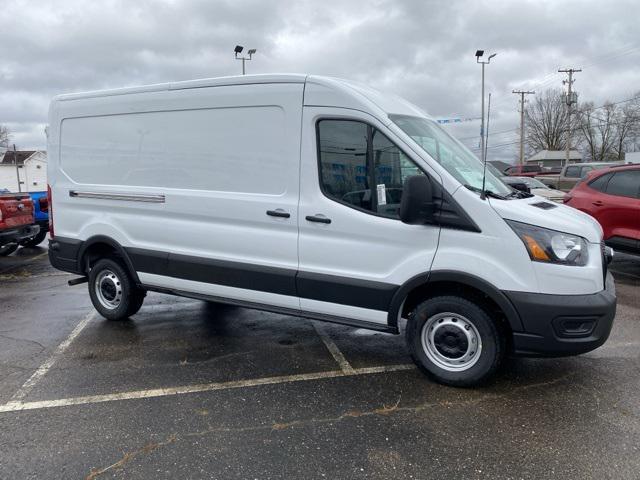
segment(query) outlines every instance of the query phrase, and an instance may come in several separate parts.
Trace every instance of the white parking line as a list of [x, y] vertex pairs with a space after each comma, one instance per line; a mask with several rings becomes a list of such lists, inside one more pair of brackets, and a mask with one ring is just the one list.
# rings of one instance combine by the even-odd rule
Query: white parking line
[[341, 370], [262, 378], [185, 386], [124, 392], [112, 394], [97, 395], [28, 402], [12, 401], [0, 406], [0, 412], [17, 412], [21, 411], [78, 405], [91, 404], [125, 400], [153, 398], [194, 393], [269, 385], [363, 375], [408, 370], [412, 370], [416, 367], [411, 364], [396, 365], [351, 369], [351, 373], [347, 373]]
[[314, 327], [316, 331], [327, 348], [340, 367], [343, 373], [348, 374], [353, 374], [354, 370], [337, 346], [326, 332], [323, 326], [318, 322], [312, 322]]
[[52, 354], [31, 376], [13, 396], [8, 403], [9, 404], [19, 402], [24, 399], [42, 377], [44, 377], [58, 359], [81, 332], [91, 320], [93, 320], [98, 313], [95, 311], [90, 311], [79, 323], [70, 334], [55, 350]]

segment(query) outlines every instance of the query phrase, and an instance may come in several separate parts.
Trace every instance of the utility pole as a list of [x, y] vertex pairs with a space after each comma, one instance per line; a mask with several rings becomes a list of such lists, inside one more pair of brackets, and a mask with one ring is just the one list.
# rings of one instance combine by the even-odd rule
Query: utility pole
[[524, 164], [524, 113], [525, 95], [535, 94], [535, 91], [529, 91], [513, 90], [512, 93], [521, 95], [520, 102], [520, 112], [521, 116], [520, 123], [520, 131], [521, 129], [520, 138], [520, 151], [519, 164], [522, 165]]
[[575, 80], [573, 80], [573, 74], [583, 71], [580, 69], [567, 68], [569, 69], [559, 69], [558, 73], [568, 73], [568, 80], [563, 80], [563, 84], [568, 85], [568, 90], [566, 98], [567, 112], [567, 129], [568, 135], [566, 145], [565, 166], [570, 163], [570, 155], [572, 135], [573, 135], [571, 118], [572, 114], [572, 104], [577, 103], [577, 95], [572, 90], [572, 86]]
[[17, 184], [18, 188], [18, 192], [21, 193], [21, 184], [19, 170], [18, 162], [18, 158], [15, 144], [13, 144], [14, 161], [16, 169]]

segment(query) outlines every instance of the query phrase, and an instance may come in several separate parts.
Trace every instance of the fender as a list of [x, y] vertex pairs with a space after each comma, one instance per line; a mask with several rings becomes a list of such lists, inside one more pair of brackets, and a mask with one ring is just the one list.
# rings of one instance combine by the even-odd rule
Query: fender
[[137, 285], [141, 284], [137, 274], [137, 273], [125, 249], [115, 240], [105, 235], [95, 235], [83, 242], [79, 250], [77, 259], [78, 261], [78, 265], [82, 266], [82, 261], [86, 252], [91, 246], [99, 243], [106, 244], [112, 247], [124, 261], [129, 272]]
[[524, 329], [521, 319], [516, 309], [503, 292], [483, 279], [473, 275], [456, 271], [440, 270], [421, 274], [414, 276], [402, 285], [397, 291], [392, 299], [388, 315], [388, 325], [392, 328], [397, 329], [400, 310], [409, 292], [420, 285], [445, 281], [456, 283], [470, 287], [480, 291], [493, 300], [500, 308], [505, 315], [510, 326], [513, 331], [523, 331]]

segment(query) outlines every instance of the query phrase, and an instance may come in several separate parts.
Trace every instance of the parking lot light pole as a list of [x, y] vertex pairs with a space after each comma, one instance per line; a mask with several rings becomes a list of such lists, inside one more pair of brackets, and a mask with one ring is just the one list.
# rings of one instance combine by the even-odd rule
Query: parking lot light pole
[[477, 62], [482, 65], [482, 79], [481, 96], [482, 94], [481, 103], [481, 129], [480, 133], [481, 137], [481, 154], [482, 160], [485, 160], [485, 139], [484, 135], [485, 125], [484, 106], [485, 92], [485, 65], [490, 63], [491, 59], [497, 55], [497, 53], [494, 53], [489, 56], [486, 61], [482, 61], [481, 58], [484, 54], [484, 50], [477, 50], [475, 55]]
[[242, 62], [242, 75], [245, 75], [245, 62], [252, 59], [252, 55], [256, 53], [256, 49], [250, 49], [247, 51], [248, 57], [243, 56], [239, 57], [238, 56], [243, 50], [244, 47], [237, 44], [234, 50], [236, 60], [241, 60]]

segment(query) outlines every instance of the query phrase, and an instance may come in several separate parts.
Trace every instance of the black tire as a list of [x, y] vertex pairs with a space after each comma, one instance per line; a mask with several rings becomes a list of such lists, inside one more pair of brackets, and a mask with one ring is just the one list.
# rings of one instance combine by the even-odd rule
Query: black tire
[[493, 320], [481, 304], [458, 296], [438, 296], [425, 301], [418, 305], [410, 316], [406, 329], [406, 342], [412, 358], [422, 372], [439, 383], [459, 387], [470, 387], [480, 385], [486, 381], [495, 373], [503, 359], [505, 352], [505, 337], [498, 323]]
[[123, 320], [127, 319], [141, 308], [146, 292], [137, 287], [126, 269], [116, 258], [102, 258], [90, 270], [88, 283], [89, 295], [94, 306], [101, 315], [108, 320]]
[[7, 256], [11, 254], [17, 250], [18, 248], [18, 244], [5, 244], [7, 245], [0, 246], [0, 256]]
[[45, 239], [47, 234], [47, 230], [40, 230], [38, 234], [36, 236], [24, 241], [20, 243], [21, 246], [26, 247], [34, 247], [40, 244]]
[[146, 291], [136, 288], [132, 294], [132, 298], [128, 312], [129, 317], [138, 313], [144, 302], [146, 295]]

